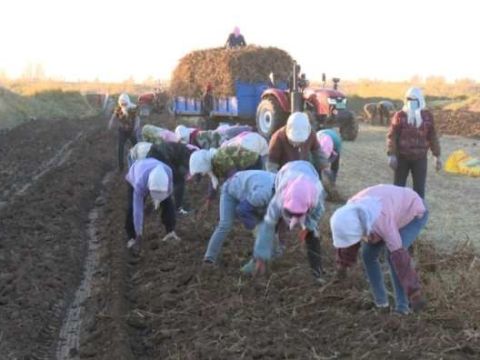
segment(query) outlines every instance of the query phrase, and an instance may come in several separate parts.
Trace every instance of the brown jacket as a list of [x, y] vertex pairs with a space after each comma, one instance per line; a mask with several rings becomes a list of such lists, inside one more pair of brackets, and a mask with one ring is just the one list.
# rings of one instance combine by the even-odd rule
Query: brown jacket
[[422, 110], [421, 114], [423, 122], [419, 128], [408, 124], [407, 119], [407, 114], [403, 111], [396, 112], [393, 117], [387, 135], [387, 151], [388, 155], [400, 156], [410, 160], [417, 160], [426, 157], [429, 148], [431, 149], [433, 156], [440, 156], [440, 146], [434, 125], [433, 116], [429, 110]]
[[317, 171], [328, 166], [328, 162], [319, 145], [315, 134], [313, 130], [307, 140], [298, 147], [295, 147], [290, 144], [286, 135], [286, 127], [284, 126], [279, 129], [273, 134], [269, 144], [268, 162], [276, 164], [281, 168], [286, 163], [291, 161], [302, 160], [308, 161], [312, 160], [313, 164], [317, 169]]

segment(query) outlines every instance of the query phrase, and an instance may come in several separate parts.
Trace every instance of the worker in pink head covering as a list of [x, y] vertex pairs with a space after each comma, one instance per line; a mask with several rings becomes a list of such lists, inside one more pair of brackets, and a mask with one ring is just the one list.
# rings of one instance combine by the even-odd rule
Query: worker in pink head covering
[[324, 190], [320, 181], [319, 176], [313, 165], [306, 161], [291, 161], [284, 165], [277, 174], [275, 182], [275, 194], [269, 204], [263, 221], [259, 226], [254, 248], [254, 273], [261, 274], [265, 271], [265, 263], [271, 259], [276, 228], [280, 228], [282, 223], [286, 224], [289, 230], [300, 227], [299, 239], [305, 242], [309, 264], [313, 275], [319, 283], [323, 283], [320, 250], [320, 236], [317, 226], [324, 212]]
[[229, 36], [226, 43], [226, 48], [230, 48], [228, 49], [239, 47], [243, 47], [247, 45], [243, 36], [240, 32], [240, 30], [238, 26], [236, 26], [233, 31]]

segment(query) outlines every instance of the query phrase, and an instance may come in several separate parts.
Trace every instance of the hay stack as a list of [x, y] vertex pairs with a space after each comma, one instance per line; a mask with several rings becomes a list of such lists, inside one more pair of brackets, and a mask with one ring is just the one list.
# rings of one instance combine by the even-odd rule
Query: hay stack
[[231, 49], [218, 48], [195, 51], [188, 54], [182, 58], [173, 73], [170, 90], [174, 96], [190, 96], [197, 97], [201, 95], [207, 83], [212, 83], [215, 96], [231, 96], [235, 95], [234, 85], [236, 80], [251, 83], [267, 81], [271, 71], [275, 74], [275, 81], [287, 81], [293, 65], [293, 60], [288, 53], [280, 49], [272, 47], [265, 48], [256, 46], [248, 46], [243, 48]]

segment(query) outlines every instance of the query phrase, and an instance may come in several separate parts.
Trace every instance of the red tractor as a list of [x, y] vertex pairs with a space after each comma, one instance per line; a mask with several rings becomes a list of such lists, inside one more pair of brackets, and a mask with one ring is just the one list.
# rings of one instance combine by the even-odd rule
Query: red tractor
[[[287, 119], [291, 112], [296, 111], [302, 111], [307, 113], [312, 124], [312, 128], [316, 130], [330, 127], [339, 126], [340, 134], [343, 140], [352, 141], [357, 137], [359, 127], [353, 112], [349, 111], [346, 106], [347, 101], [346, 97], [342, 92], [338, 91], [338, 83], [341, 79], [333, 78], [333, 88], [326, 88], [325, 83], [326, 79], [324, 74], [323, 77], [324, 87], [318, 88], [310, 87], [309, 83], [304, 74], [298, 76], [300, 67], [294, 63], [293, 74], [287, 90], [272, 87], [266, 90], [262, 93], [261, 100], [257, 108], [256, 119], [257, 131], [268, 139], [276, 130], [285, 125]], [[273, 78], [270, 83], [274, 84]]]
[[166, 91], [160, 88], [155, 88], [153, 92], [149, 92], [141, 94], [138, 98], [138, 103], [140, 114], [140, 116], [147, 117], [153, 112], [155, 112], [159, 114], [163, 113], [166, 109], [167, 101], [168, 103], [169, 96]]

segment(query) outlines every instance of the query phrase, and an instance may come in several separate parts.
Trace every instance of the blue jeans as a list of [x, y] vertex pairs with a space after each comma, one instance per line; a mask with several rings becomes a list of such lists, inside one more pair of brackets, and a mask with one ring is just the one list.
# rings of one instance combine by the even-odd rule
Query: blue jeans
[[[389, 303], [379, 259], [380, 254], [382, 253], [385, 247], [384, 241], [374, 244], [362, 243], [362, 253], [363, 263], [374, 299], [376, 306], [385, 306]], [[422, 218], [416, 218], [399, 230], [402, 241], [402, 247], [408, 249], [413, 243], [422, 229], [426, 225], [428, 218], [428, 209]], [[409, 311], [409, 304], [408, 299], [391, 263], [389, 254], [387, 250], [387, 256], [390, 272], [395, 294], [395, 312], [405, 313]]]
[[215, 230], [210, 239], [208, 245], [207, 250], [204, 256], [204, 259], [215, 263], [223, 245], [225, 239], [232, 229], [236, 213], [236, 207], [239, 202], [226, 191], [228, 187], [223, 186], [221, 191], [219, 213], [220, 211], [220, 219], [218, 224], [215, 229]]

